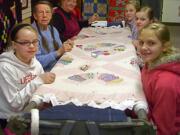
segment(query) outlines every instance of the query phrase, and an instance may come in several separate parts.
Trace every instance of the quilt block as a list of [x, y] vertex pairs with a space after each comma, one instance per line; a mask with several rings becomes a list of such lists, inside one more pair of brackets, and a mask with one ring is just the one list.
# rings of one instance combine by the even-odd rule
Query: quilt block
[[95, 14], [97, 13], [100, 17], [101, 19], [105, 19], [107, 18], [108, 4], [108, 0], [83, 0], [82, 15], [84, 19], [87, 19], [94, 14]]
[[119, 20], [123, 20], [125, 15], [125, 6], [128, 0], [109, 0], [108, 3], [109, 1], [108, 16], [108, 21], [110, 22], [114, 22]]

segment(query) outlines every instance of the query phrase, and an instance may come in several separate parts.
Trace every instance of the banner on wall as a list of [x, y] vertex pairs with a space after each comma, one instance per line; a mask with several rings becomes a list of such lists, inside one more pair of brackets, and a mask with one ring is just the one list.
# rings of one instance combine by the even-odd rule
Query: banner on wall
[[99, 18], [106, 19], [107, 17], [107, 12], [108, 4], [108, 0], [83, 0], [82, 15], [84, 19], [87, 19], [91, 16], [96, 13], [101, 17]]
[[95, 13], [97, 13], [101, 18], [102, 19], [108, 20], [110, 22], [115, 21], [119, 19], [120, 20], [124, 19], [125, 11], [125, 6], [128, 0], [83, 0], [82, 15], [84, 19], [87, 19]]
[[108, 21], [111, 22], [122, 20], [124, 20], [125, 12], [125, 6], [128, 0], [109, 0], [109, 4], [108, 17]]

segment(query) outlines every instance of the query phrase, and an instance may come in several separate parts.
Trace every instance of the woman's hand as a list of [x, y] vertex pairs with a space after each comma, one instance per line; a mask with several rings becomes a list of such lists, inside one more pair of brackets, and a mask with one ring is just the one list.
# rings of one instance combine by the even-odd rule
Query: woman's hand
[[89, 24], [92, 24], [92, 22], [100, 20], [99, 19], [99, 15], [97, 14], [92, 14], [94, 15], [90, 17], [88, 21]]
[[60, 57], [61, 56], [66, 52], [68, 52], [72, 50], [74, 44], [73, 40], [68, 39], [70, 40], [65, 41], [62, 46], [61, 48], [60, 48], [56, 51], [58, 56]]
[[68, 40], [64, 42], [62, 47], [64, 48], [64, 52], [68, 52], [72, 50], [74, 44], [73, 40], [69, 40], [71, 39]]
[[39, 77], [43, 80], [44, 84], [49, 84], [53, 83], [56, 77], [57, 76], [53, 73], [49, 72], [44, 72], [46, 73], [41, 74]]

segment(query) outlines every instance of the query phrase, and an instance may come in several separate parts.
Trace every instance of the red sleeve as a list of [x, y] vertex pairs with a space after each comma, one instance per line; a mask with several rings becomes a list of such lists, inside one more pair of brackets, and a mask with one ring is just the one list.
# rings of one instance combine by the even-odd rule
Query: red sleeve
[[160, 75], [159, 75], [157, 80], [154, 80], [152, 98], [153, 103], [152, 112], [152, 117], [158, 129], [158, 135], [175, 135], [175, 130], [176, 112], [177, 106], [176, 102], [177, 98], [177, 94], [176, 89], [177, 85], [179, 85], [177, 79], [177, 75], [169, 73], [164, 73]]

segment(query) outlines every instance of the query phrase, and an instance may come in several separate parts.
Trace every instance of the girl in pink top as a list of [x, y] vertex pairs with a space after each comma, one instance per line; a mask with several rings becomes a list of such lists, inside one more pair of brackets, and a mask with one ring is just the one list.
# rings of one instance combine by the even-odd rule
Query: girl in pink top
[[168, 28], [164, 24], [158, 23], [152, 23], [145, 27], [140, 31], [138, 40], [139, 40], [138, 50], [145, 64], [142, 70], [142, 78], [143, 88], [148, 102], [149, 108], [149, 119], [152, 120], [157, 127], [157, 135], [177, 135], [180, 130], [180, 53], [171, 46], [170, 39], [170, 34]]

